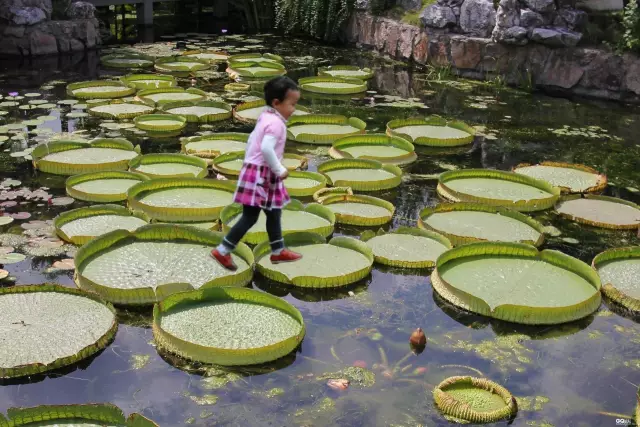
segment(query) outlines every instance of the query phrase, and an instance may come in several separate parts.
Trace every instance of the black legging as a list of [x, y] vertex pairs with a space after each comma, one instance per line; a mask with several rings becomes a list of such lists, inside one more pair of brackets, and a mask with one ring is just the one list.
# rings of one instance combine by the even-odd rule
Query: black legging
[[[222, 241], [223, 245], [230, 250], [233, 250], [240, 241], [249, 230], [258, 220], [261, 208], [252, 206], [243, 205], [243, 212], [241, 217], [238, 222], [234, 225]], [[276, 251], [284, 248], [284, 242], [282, 237], [281, 224], [281, 209], [265, 210], [266, 220], [266, 227], [272, 251]]]

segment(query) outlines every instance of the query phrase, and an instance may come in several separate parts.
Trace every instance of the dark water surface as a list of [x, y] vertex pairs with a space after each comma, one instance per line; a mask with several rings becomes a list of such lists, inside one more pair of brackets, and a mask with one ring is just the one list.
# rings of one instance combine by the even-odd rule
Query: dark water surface
[[[369, 279], [348, 289], [329, 293], [289, 290], [255, 277], [252, 287], [284, 297], [303, 313], [308, 333], [299, 351], [274, 364], [228, 372], [194, 365], [156, 352], [150, 327], [150, 311], [132, 312], [121, 310], [121, 325], [114, 342], [98, 355], [70, 369], [37, 379], [0, 384], [0, 412], [10, 407], [111, 401], [127, 413], [140, 412], [164, 426], [196, 425], [281, 426], [431, 426], [448, 424], [434, 406], [431, 389], [448, 375], [483, 375], [505, 386], [522, 401], [513, 426], [608, 426], [633, 413], [637, 386], [640, 382], [640, 330], [634, 320], [620, 315], [604, 302], [597, 313], [578, 322], [552, 327], [526, 327], [488, 319], [455, 310], [432, 292], [428, 271], [397, 271], [375, 266]], [[291, 77], [315, 75], [318, 64], [359, 64], [376, 68], [369, 90], [399, 98], [342, 100], [303, 97], [301, 103], [314, 111], [345, 114], [366, 120], [369, 132], [384, 131], [387, 120], [415, 115], [438, 114], [483, 127], [487, 138], [479, 139], [471, 149], [448, 155], [419, 150], [419, 160], [406, 170], [402, 186], [380, 195], [398, 207], [392, 226], [413, 225], [421, 208], [439, 204], [432, 175], [451, 169], [475, 167], [509, 169], [522, 162], [536, 163], [545, 160], [587, 164], [606, 174], [611, 184], [606, 193], [640, 203], [640, 116], [637, 108], [595, 101], [557, 99], [480, 83], [457, 80], [434, 81], [434, 74], [355, 50], [319, 46], [309, 42], [266, 36], [251, 36], [251, 40], [227, 40], [216, 45], [264, 45], [250, 49], [283, 54]], [[52, 103], [68, 98], [64, 91], [65, 83], [119, 74], [99, 67], [95, 57], [18, 64], [0, 62], [0, 94], [37, 92]], [[558, 249], [589, 263], [598, 252], [611, 247], [640, 244], [634, 232], [607, 231], [567, 222], [550, 211], [533, 215], [539, 220], [560, 230], [561, 236], [549, 237], [543, 248]], [[32, 190], [45, 185], [54, 196], [64, 195], [64, 178], [35, 172], [26, 159], [9, 156], [36, 143], [34, 134], [24, 134], [24, 141], [8, 140], [0, 145], [1, 178], [16, 178]], [[105, 136], [112, 131], [99, 126], [103, 121], [93, 118], [65, 118], [71, 107], [63, 106], [57, 111], [7, 109], [10, 114], [0, 117], [0, 125], [48, 114], [63, 117], [38, 126], [64, 132], [86, 130], [85, 137]], [[31, 258], [5, 267], [20, 285], [51, 281], [74, 287], [71, 273], [46, 273], [46, 269], [58, 258]], [[369, 387], [353, 386], [339, 393], [316, 377], [354, 365], [364, 363], [375, 373], [375, 384]], [[288, 144], [289, 150], [310, 156], [310, 171], [329, 158], [325, 147]], [[414, 328], [423, 327], [430, 341], [421, 355], [409, 355], [408, 337]], [[52, 218], [63, 210], [83, 206], [77, 202], [68, 207], [24, 205], [36, 220]], [[165, 141], [138, 141], [145, 152], [179, 152], [178, 137]], [[221, 94], [228, 78], [214, 79], [197, 78], [196, 87]], [[412, 98], [424, 108], [403, 108], [377, 105]], [[251, 127], [228, 121], [213, 129], [250, 132]], [[336, 233], [355, 236], [362, 230], [337, 227]], [[0, 231], [20, 234], [19, 220]], [[199, 127], [191, 125], [182, 136], [195, 135]], [[51, 89], [42, 89], [53, 80], [65, 81]], [[191, 79], [181, 79], [181, 86], [191, 86]]]

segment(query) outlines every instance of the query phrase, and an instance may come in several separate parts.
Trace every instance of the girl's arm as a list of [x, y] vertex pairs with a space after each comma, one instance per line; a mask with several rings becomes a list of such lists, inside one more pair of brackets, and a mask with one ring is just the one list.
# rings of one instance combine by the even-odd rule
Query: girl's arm
[[265, 134], [262, 140], [261, 145], [261, 152], [265, 161], [273, 172], [280, 177], [284, 175], [287, 171], [278, 158], [275, 151], [275, 147], [277, 142], [277, 138], [271, 135]]

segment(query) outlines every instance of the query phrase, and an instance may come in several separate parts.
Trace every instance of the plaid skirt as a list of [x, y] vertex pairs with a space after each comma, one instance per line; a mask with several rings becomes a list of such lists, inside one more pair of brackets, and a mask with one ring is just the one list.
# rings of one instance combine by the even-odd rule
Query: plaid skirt
[[250, 206], [258, 207], [268, 210], [282, 208], [291, 201], [282, 179], [272, 172], [268, 165], [257, 165], [246, 163], [242, 167], [233, 200], [237, 203]]

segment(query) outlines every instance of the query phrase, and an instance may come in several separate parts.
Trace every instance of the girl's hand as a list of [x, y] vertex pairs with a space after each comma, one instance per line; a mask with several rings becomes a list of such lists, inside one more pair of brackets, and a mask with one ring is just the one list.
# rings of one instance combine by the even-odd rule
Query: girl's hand
[[284, 180], [289, 176], [289, 172], [287, 169], [281, 176], [280, 174], [280, 178], [283, 180]]

